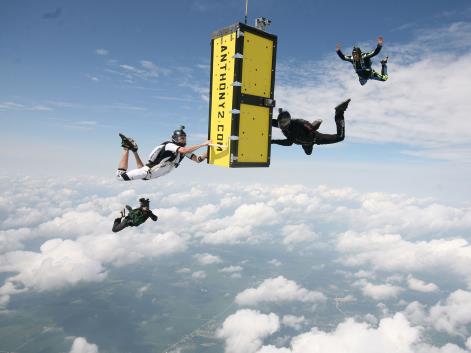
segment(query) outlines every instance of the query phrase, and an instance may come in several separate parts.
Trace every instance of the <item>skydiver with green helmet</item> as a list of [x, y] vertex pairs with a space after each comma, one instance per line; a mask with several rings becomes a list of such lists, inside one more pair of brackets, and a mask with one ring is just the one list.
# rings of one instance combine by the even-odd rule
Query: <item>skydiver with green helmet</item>
[[344, 113], [348, 107], [350, 100], [349, 98], [335, 107], [335, 121], [337, 130], [337, 134], [325, 134], [317, 131], [323, 120], [317, 120], [312, 123], [303, 119], [291, 119], [290, 112], [280, 109], [277, 119], [272, 119], [272, 126], [280, 128], [286, 139], [272, 139], [270, 143], [285, 146], [290, 146], [293, 144], [301, 145], [306, 155], [311, 155], [314, 145], [332, 144], [343, 141], [345, 137], [345, 128]]
[[[132, 209], [132, 207], [128, 205], [120, 212], [120, 217], [116, 218], [113, 225], [112, 230], [115, 233], [120, 231], [127, 227], [136, 227], [142, 224], [150, 217], [153, 221], [157, 221], [158, 217], [151, 211], [149, 207], [150, 203], [149, 199], [141, 198], [139, 200], [140, 204], [139, 208]], [[128, 214], [126, 216], [126, 210], [128, 210]]]
[[[159, 177], [169, 173], [174, 169], [178, 167], [182, 160], [186, 157], [199, 164], [207, 158], [207, 153], [197, 156], [193, 152], [200, 148], [210, 145], [212, 140], [208, 140], [200, 144], [186, 147], [186, 134], [184, 130], [185, 126], [181, 126], [173, 132], [172, 140], [163, 142], [153, 150], [149, 156], [148, 164], [144, 165], [138, 153], [138, 146], [134, 139], [127, 137], [120, 133], [121, 140], [121, 146], [123, 149], [123, 153], [119, 163], [118, 169], [116, 174], [116, 178], [121, 181], [140, 180], [147, 180]], [[133, 152], [138, 168], [128, 171], [129, 151]]]
[[379, 35], [377, 43], [377, 47], [372, 52], [363, 53], [360, 48], [355, 46], [352, 51], [352, 56], [344, 55], [342, 52], [338, 43], [336, 46], [336, 50], [337, 54], [342, 60], [350, 62], [353, 66], [359, 78], [360, 85], [365, 85], [368, 80], [386, 81], [388, 79], [387, 68], [388, 57], [386, 56], [381, 62], [382, 67], [381, 74], [377, 72], [371, 68], [371, 58], [377, 55], [381, 51], [383, 43], [383, 37]]

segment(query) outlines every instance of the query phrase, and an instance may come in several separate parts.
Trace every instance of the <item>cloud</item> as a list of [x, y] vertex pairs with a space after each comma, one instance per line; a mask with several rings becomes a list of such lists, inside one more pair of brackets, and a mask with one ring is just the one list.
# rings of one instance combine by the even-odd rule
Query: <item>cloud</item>
[[[433, 288], [433, 283], [418, 282], [417, 278], [432, 280], [428, 274], [450, 277], [455, 276], [457, 280], [468, 279], [471, 262], [471, 247], [465, 237], [471, 226], [471, 210], [468, 206], [458, 207], [447, 206], [430, 199], [419, 199], [397, 194], [377, 193], [361, 193], [349, 188], [308, 187], [300, 185], [222, 184], [214, 185], [191, 184], [185, 193], [181, 192], [181, 184], [163, 181], [162, 188], [150, 190], [147, 184], [132, 184], [123, 192], [122, 186], [106, 179], [92, 178], [48, 179], [3, 177], [0, 186], [0, 262], [5, 275], [0, 286], [4, 285], [4, 303], [11, 296], [25, 290], [38, 291], [41, 286], [27, 277], [43, 260], [47, 262], [50, 254], [37, 247], [53, 240], [78, 257], [77, 271], [84, 274], [79, 281], [69, 281], [64, 270], [57, 273], [56, 287], [52, 286], [52, 280], [38, 271], [37, 280], [47, 283], [42, 287], [59, 288], [82, 282], [92, 282], [113, 267], [129, 265], [142, 260], [184, 251], [193, 244], [214, 244], [214, 251], [226, 244], [266, 244], [288, 248], [294, 244], [292, 239], [286, 243], [286, 237], [295, 234], [320, 234], [315, 243], [323, 243], [344, 267], [350, 268], [352, 283], [360, 278], [366, 279], [364, 293], [377, 298], [380, 289], [392, 296], [399, 286], [407, 284], [412, 290]], [[117, 235], [111, 233], [110, 228], [117, 211], [127, 203], [135, 202], [141, 195], [159, 201], [159, 222], [127, 229]], [[272, 253], [260, 261], [281, 267], [281, 261], [276, 259], [269, 260], [276, 254]], [[64, 257], [59, 264], [59, 268], [71, 267], [75, 257]], [[237, 266], [226, 266], [224, 272], [240, 277]], [[202, 254], [201, 261], [213, 261], [215, 254]], [[319, 250], [303, 246], [300, 251], [311, 253]], [[251, 289], [256, 296], [264, 288], [255, 286]], [[10, 267], [14, 255], [22, 260]], [[388, 279], [383, 284], [377, 280], [381, 275]], [[303, 290], [310, 291], [283, 277], [287, 283], [293, 283]], [[402, 275], [402, 279], [393, 280], [391, 275]], [[159, 232], [166, 229], [175, 229], [179, 232]], [[438, 276], [432, 281], [443, 286]], [[171, 207], [161, 200], [173, 200]], [[94, 264], [95, 272], [88, 270], [90, 264]], [[282, 224], [282, 219], [290, 219], [289, 223]], [[278, 274], [269, 275], [273, 281]], [[263, 294], [255, 300], [263, 301]], [[385, 284], [385, 288], [375, 286]]]
[[428, 241], [422, 241], [412, 242], [404, 240], [397, 234], [381, 234], [373, 232], [362, 234], [349, 231], [339, 236], [337, 243], [337, 250], [341, 253], [344, 263], [349, 266], [357, 266], [369, 264], [376, 270], [408, 272], [415, 271], [427, 271], [433, 273], [443, 273], [454, 274], [471, 282], [469, 270], [471, 263], [471, 247], [465, 239], [435, 239]]
[[219, 272], [226, 273], [233, 273], [242, 271], [244, 269], [240, 266], [227, 266], [229, 267], [225, 267], [219, 270]]
[[433, 292], [439, 290], [438, 286], [436, 284], [432, 283], [426, 283], [423, 281], [419, 279], [415, 278], [411, 275], [409, 275], [407, 279], [408, 284], [410, 289], [421, 292], [426, 292], [424, 293]]
[[404, 289], [400, 287], [390, 284], [375, 284], [368, 282], [365, 280], [356, 281], [356, 285], [360, 285], [363, 295], [373, 298], [375, 300], [384, 300], [392, 298], [396, 298]]
[[225, 243], [230, 243], [234, 244], [251, 240], [252, 232], [257, 228], [261, 226], [271, 225], [277, 222], [278, 218], [274, 209], [270, 206], [262, 202], [258, 202], [254, 204], [243, 204], [237, 207], [232, 216], [225, 217], [221, 219], [210, 219], [202, 225], [202, 231], [199, 236], [201, 236], [204, 243], [216, 244]]
[[309, 226], [305, 224], [300, 224], [292, 225], [288, 224], [288, 225], [283, 226], [282, 231], [283, 239], [283, 243], [287, 245], [291, 245], [299, 243], [312, 242], [318, 237], [317, 234], [310, 230]]
[[289, 327], [293, 328], [297, 330], [300, 330], [305, 322], [306, 322], [306, 318], [305, 320], [304, 316], [284, 315], [282, 319], [282, 324]]
[[45, 112], [52, 111], [55, 110], [51, 107], [45, 105], [39, 104], [27, 105], [14, 102], [6, 101], [8, 102], [0, 102], [0, 111], [28, 111]]
[[109, 53], [109, 51], [105, 49], [101, 48], [99, 48], [95, 50], [95, 53], [100, 56], [107, 56]]
[[403, 313], [411, 322], [440, 332], [444, 332], [452, 336], [460, 337], [464, 339], [469, 336], [468, 326], [471, 322], [471, 292], [460, 289], [449, 294], [447, 298], [440, 300], [435, 304], [429, 307], [417, 301], [408, 304]]
[[8, 282], [20, 288], [23, 287], [34, 290], [41, 291], [58, 288], [68, 285], [72, 285], [82, 281], [101, 281], [106, 275], [104, 269], [100, 262], [89, 257], [86, 250], [83, 245], [70, 240], [54, 239], [45, 242], [40, 249], [40, 253], [36, 253], [27, 251], [17, 251], [8, 253], [0, 257], [0, 272], [18, 272], [18, 274], [7, 279], [7, 284]]
[[276, 259], [271, 259], [273, 260], [268, 261], [268, 263], [276, 267], [278, 267], [282, 265], [282, 262]]
[[[334, 131], [333, 114], [333, 107], [347, 97], [351, 97], [352, 101], [346, 115], [347, 139], [369, 143], [398, 144], [405, 146], [406, 153], [419, 155], [423, 157], [462, 160], [470, 160], [471, 123], [466, 115], [471, 109], [471, 103], [464, 88], [468, 85], [466, 78], [471, 76], [471, 23], [460, 22], [446, 26], [418, 32], [415, 39], [408, 43], [390, 43], [386, 40], [383, 51], [380, 55], [390, 55], [389, 80], [385, 83], [372, 81], [361, 88], [351, 64], [339, 60], [333, 51], [324, 61], [308, 63], [287, 62], [278, 64], [279, 73], [276, 88], [279, 105], [292, 109], [292, 115], [310, 120], [319, 117], [325, 117], [323, 127], [327, 131]], [[372, 67], [379, 71], [379, 58]]]
[[138, 289], [136, 293], [136, 297], [138, 298], [142, 298], [145, 292], [148, 291], [151, 285], [152, 284], [147, 284], [143, 286]]
[[268, 314], [262, 314], [258, 311], [244, 309], [238, 311], [226, 318], [221, 327], [216, 331], [216, 337], [220, 338], [225, 340], [225, 353], [254, 353], [261, 347], [264, 338], [272, 334], [278, 330], [280, 325], [278, 316], [272, 313]]
[[205, 271], [196, 271], [192, 273], [192, 278], [197, 279], [204, 279], [206, 278], [206, 274]]
[[421, 327], [412, 326], [405, 316], [398, 312], [394, 316], [381, 319], [376, 328], [367, 323], [361, 322], [357, 322], [350, 317], [336, 327], [334, 331], [328, 332], [322, 331], [315, 327], [310, 331], [291, 338], [290, 348], [282, 347], [276, 347], [272, 345], [263, 346], [257, 353], [304, 353], [337, 352], [362, 353], [374, 353], [378, 352], [389, 353], [424, 353], [428, 352], [439, 353], [467, 353], [470, 351], [465, 350], [454, 344], [449, 343], [441, 347], [437, 347], [424, 342], [421, 333]]
[[265, 302], [273, 302], [277, 303], [282, 302], [298, 301], [305, 302], [317, 302], [324, 301], [326, 298], [321, 292], [308, 290], [299, 286], [296, 282], [289, 280], [282, 276], [277, 276], [279, 277], [266, 279], [256, 288], [250, 288], [243, 291], [236, 296], [235, 302], [239, 305], [246, 305], [253, 306]]
[[443, 302], [440, 302], [430, 308], [428, 319], [436, 330], [446, 332], [451, 335], [459, 335], [466, 338], [469, 334], [466, 326], [471, 323], [471, 291], [457, 290], [449, 295], [447, 299]]
[[167, 75], [171, 73], [171, 70], [159, 67], [151, 61], [147, 60], [141, 60], [138, 66], [126, 64], [117, 64], [116, 69], [120, 71], [117, 72], [111, 69], [106, 70], [111, 73], [115, 73], [123, 76], [130, 81], [139, 80], [154, 80], [162, 75]]
[[221, 263], [222, 261], [219, 256], [212, 255], [208, 253], [203, 253], [205, 254], [195, 254], [194, 256], [198, 262], [202, 265], [206, 265], [218, 263]]
[[50, 239], [41, 245], [40, 252], [24, 251], [15, 251], [0, 255], [0, 272], [17, 273], [7, 278], [0, 291], [0, 295], [4, 296], [3, 301], [7, 303], [10, 296], [26, 290], [43, 291], [57, 289], [83, 282], [94, 282], [101, 281], [107, 276], [106, 265], [122, 266], [134, 263], [146, 257], [151, 258], [186, 250], [186, 243], [174, 233], [155, 234], [149, 233], [137, 233], [129, 232], [118, 237], [114, 234], [89, 236], [82, 236], [76, 240]]
[[78, 337], [74, 339], [71, 349], [69, 353], [99, 353], [98, 348], [96, 344], [94, 344], [87, 342], [86, 338], [82, 337]]

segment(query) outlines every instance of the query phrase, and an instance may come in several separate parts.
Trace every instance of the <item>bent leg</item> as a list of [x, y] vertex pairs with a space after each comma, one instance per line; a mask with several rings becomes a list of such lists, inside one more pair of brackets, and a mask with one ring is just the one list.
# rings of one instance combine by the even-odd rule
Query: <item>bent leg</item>
[[128, 168], [129, 150], [124, 148], [123, 153], [118, 166], [118, 170], [122, 170], [126, 171]]
[[366, 84], [368, 80], [367, 78], [359, 77], [359, 82], [362, 86]]
[[112, 226], [112, 231], [115, 232], [115, 233], [120, 231], [127, 227], [128, 225], [126, 221], [126, 220], [121, 221], [123, 220], [120, 218], [116, 218], [114, 221], [113, 228]]
[[[387, 68], [385, 71], [384, 66], [386, 65], [383, 65], [382, 73], [381, 74], [375, 71], [373, 71], [371, 78], [373, 80], [381, 81], [383, 82], [387, 80], [388, 79], [387, 70]], [[386, 74], [383, 74], [383, 72], [386, 72]]]
[[148, 179], [149, 175], [150, 168], [146, 166], [144, 166], [144, 167], [128, 171], [119, 169], [117, 170], [116, 177], [118, 180], [123, 181], [137, 180]]
[[316, 131], [315, 134], [315, 144], [320, 145], [327, 144], [331, 144], [343, 141], [345, 137], [345, 126], [344, 115], [343, 111], [337, 111], [335, 117], [337, 132], [336, 134], [326, 134], [320, 133]]
[[142, 168], [144, 165], [140, 158], [140, 157], [137, 152], [138, 151], [134, 151], [133, 153], [136, 161], [137, 168]]

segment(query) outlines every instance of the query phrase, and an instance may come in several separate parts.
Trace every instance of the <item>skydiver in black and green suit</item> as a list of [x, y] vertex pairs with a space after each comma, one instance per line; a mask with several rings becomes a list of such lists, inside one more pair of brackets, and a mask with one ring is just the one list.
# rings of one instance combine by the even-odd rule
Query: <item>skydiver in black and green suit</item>
[[371, 68], [371, 58], [377, 55], [381, 51], [383, 43], [383, 36], [378, 36], [377, 46], [374, 51], [363, 53], [359, 47], [354, 47], [352, 51], [352, 56], [344, 55], [341, 50], [339, 44], [337, 44], [336, 49], [337, 54], [342, 60], [350, 62], [353, 66], [359, 78], [360, 85], [365, 85], [368, 80], [372, 80], [385, 81], [388, 79], [387, 69], [387, 65], [388, 57], [385, 57], [381, 62], [382, 67], [381, 74], [377, 72]]
[[[116, 218], [113, 225], [112, 230], [114, 232], [118, 232], [129, 226], [136, 227], [142, 224], [150, 217], [153, 221], [157, 221], [158, 217], [148, 208], [150, 203], [149, 199], [141, 198], [139, 200], [140, 204], [139, 208], [132, 209], [128, 204], [125, 209], [120, 212], [120, 217]], [[128, 210], [128, 214], [126, 216], [126, 209]]]

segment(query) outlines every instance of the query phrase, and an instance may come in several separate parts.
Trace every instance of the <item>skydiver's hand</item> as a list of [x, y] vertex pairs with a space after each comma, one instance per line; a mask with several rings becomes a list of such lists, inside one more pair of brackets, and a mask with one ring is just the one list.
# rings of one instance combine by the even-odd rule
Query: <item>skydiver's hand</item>
[[212, 140], [208, 140], [203, 143], [202, 144], [203, 146], [207, 146], [211, 144], [212, 144]]
[[340, 48], [340, 44], [337, 43], [336, 46], [336, 50], [337, 52], [340, 51], [341, 47]]
[[197, 161], [200, 162], [204, 161], [207, 157], [207, 152], [205, 151], [204, 153], [199, 156], [197, 156]]
[[377, 40], [378, 45], [383, 45], [383, 41], [384, 41], [382, 36], [380, 36], [382, 35], [378, 36], [378, 42]]

